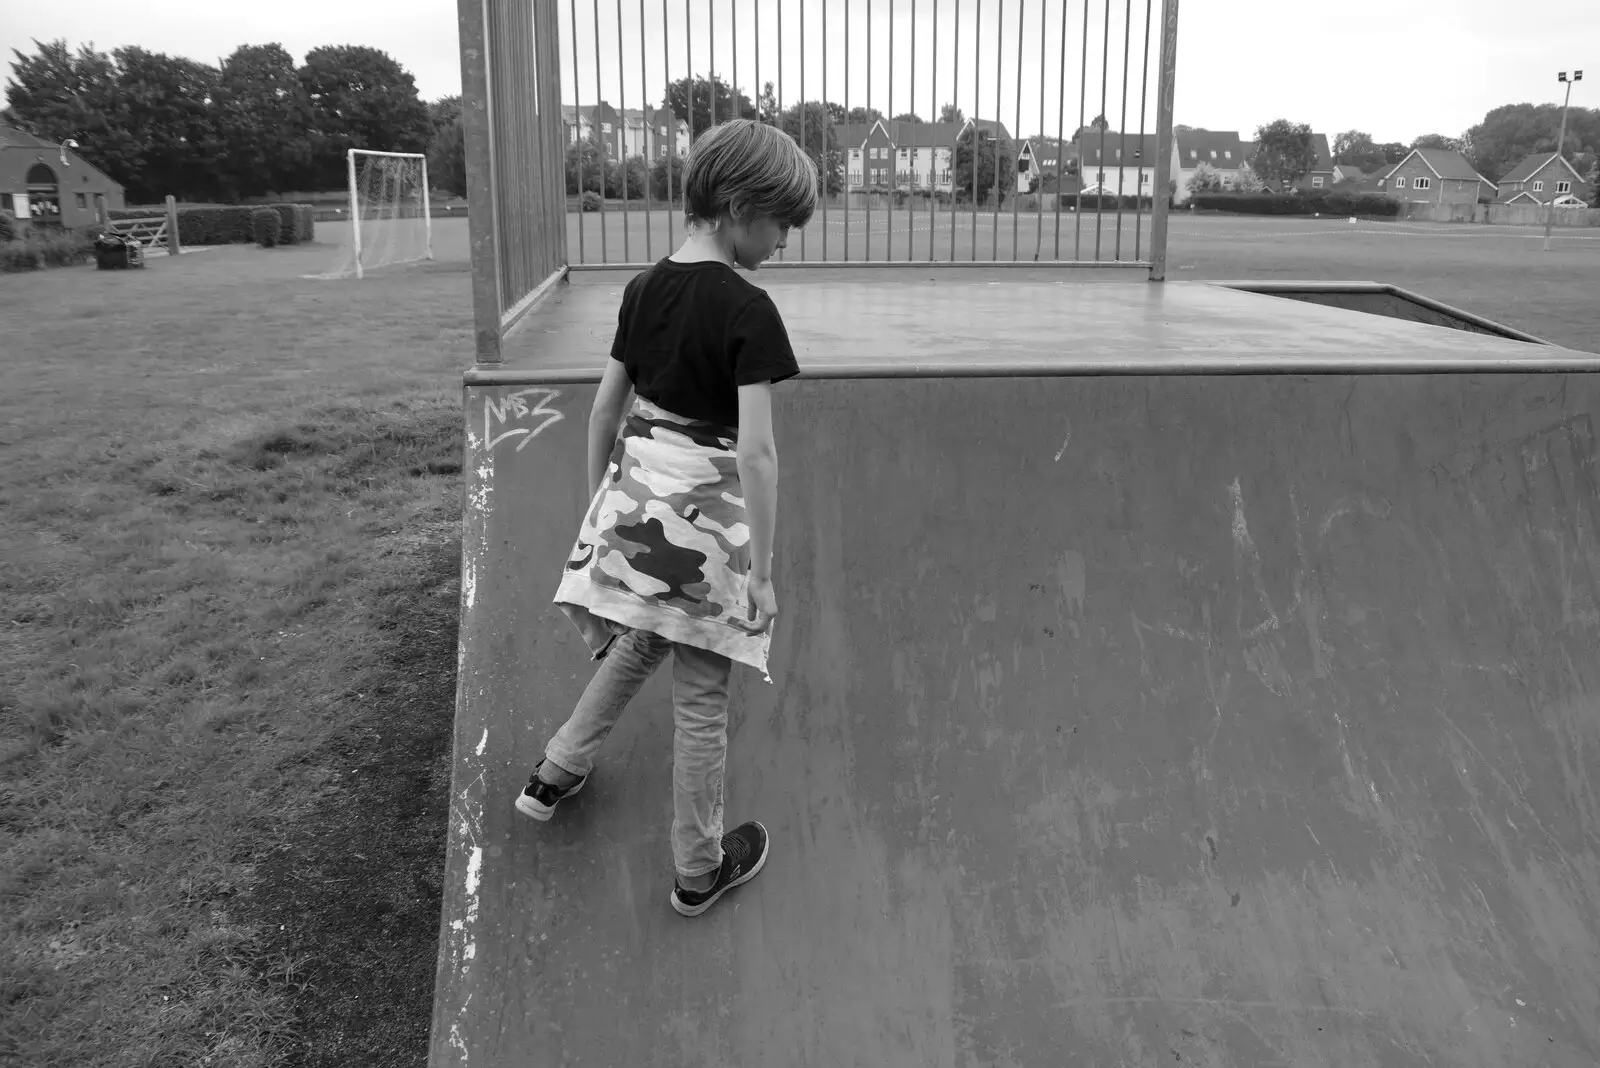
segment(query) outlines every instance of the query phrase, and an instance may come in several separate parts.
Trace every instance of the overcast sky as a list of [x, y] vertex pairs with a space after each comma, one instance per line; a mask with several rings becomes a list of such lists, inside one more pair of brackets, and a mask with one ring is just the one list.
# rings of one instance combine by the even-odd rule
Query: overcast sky
[[[1500, 103], [1561, 101], [1556, 71], [1589, 68], [1572, 103], [1600, 108], [1600, 2], [1589, 0], [1527, 18], [1512, 16], [1503, 0], [1398, 0], [1370, 7], [1310, 5], [1280, 0], [1181, 0], [1176, 122], [1250, 135], [1258, 125], [1279, 117], [1310, 123], [1318, 133], [1362, 128], [1381, 141], [1409, 142], [1422, 133], [1458, 134]], [[460, 92], [455, 5], [447, 0], [281, 0], [269, 5], [230, 5], [211, 0], [171, 0], [131, 5], [122, 0], [53, 0], [14, 6], [0, 24], [8, 75], [12, 47], [31, 53], [34, 39], [60, 38], [106, 50], [129, 44], [215, 63], [240, 44], [280, 42], [299, 60], [318, 44], [364, 44], [386, 50], [412, 72], [425, 99]], [[952, 79], [964, 110], [994, 116], [998, 54], [1000, 117], [1009, 127], [1017, 124], [1017, 64], [1021, 50], [1023, 132], [1054, 132], [1059, 112], [1061, 0], [981, 0], [983, 31], [975, 83], [972, 33], [980, 0], [938, 0], [939, 63], [930, 63], [934, 0], [917, 0], [917, 72], [910, 72], [912, 0], [873, 0], [872, 99], [865, 100], [867, 0], [850, 0], [851, 103], [922, 114], [949, 99]], [[646, 0], [642, 35], [639, 0], [623, 0], [623, 84], [616, 87], [617, 0], [600, 0], [601, 89], [609, 101], [638, 107], [643, 77], [658, 101], [665, 62], [681, 77], [688, 41], [697, 73], [707, 71], [711, 40], [708, 10], [716, 9], [717, 73], [730, 77], [734, 51], [729, 13], [734, 0], [689, 0], [695, 32], [691, 42], [684, 28], [685, 0], [666, 0], [670, 57], [662, 56], [662, 0]], [[800, 8], [806, 10], [806, 96], [817, 98], [826, 62], [829, 97], [844, 100], [844, 0], [827, 0], [829, 49], [822, 49], [821, 0], [787, 0], [781, 34], [776, 31], [777, 0], [739, 0], [739, 84], [754, 90], [754, 5], [761, 3], [761, 80], [777, 80], [778, 49], [784, 50], [784, 98], [799, 98]], [[1077, 123], [1084, 0], [1067, 0], [1066, 128]], [[595, 98], [594, 0], [578, 0], [578, 93], [585, 104]], [[1112, 0], [1109, 115], [1116, 126], [1120, 104], [1124, 0]], [[1098, 112], [1104, 0], [1090, 0], [1089, 118]], [[1134, 0], [1128, 128], [1137, 130], [1145, 0]], [[564, 39], [563, 99], [574, 93], [569, 24], [572, 0], [558, 0]], [[894, 97], [891, 103], [887, 35], [891, 2], [895, 10]], [[1157, 42], [1152, 39], [1148, 123], [1153, 129]], [[959, 57], [953, 54], [956, 3], [960, 3], [962, 39]], [[1160, 2], [1154, 0], [1153, 37], [1159, 36]], [[1003, 2], [1005, 18], [996, 42], [996, 20]]]

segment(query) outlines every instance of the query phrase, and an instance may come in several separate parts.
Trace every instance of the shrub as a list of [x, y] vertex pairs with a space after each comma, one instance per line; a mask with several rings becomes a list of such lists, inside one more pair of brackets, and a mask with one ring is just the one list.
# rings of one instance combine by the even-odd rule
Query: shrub
[[1190, 199], [1197, 210], [1264, 215], [1307, 215], [1320, 214], [1392, 217], [1399, 213], [1399, 201], [1377, 194], [1368, 194], [1318, 191], [1313, 193], [1277, 194], [1202, 194]]
[[282, 219], [278, 212], [268, 206], [253, 210], [251, 214], [254, 238], [257, 244], [264, 248], [272, 248], [278, 245], [280, 232], [282, 228]]
[[29, 227], [19, 240], [0, 243], [0, 270], [8, 273], [56, 267], [81, 265], [93, 251], [93, 240], [89, 234], [79, 231], [49, 227]]
[[584, 212], [592, 212], [600, 210], [602, 204], [602, 200], [599, 194], [593, 191], [586, 191], [582, 194], [581, 201], [581, 210]]
[[[201, 246], [256, 242], [254, 212], [265, 208], [277, 214], [280, 225], [278, 239], [282, 245], [314, 241], [314, 206], [306, 204], [275, 204], [250, 206], [187, 206], [178, 208], [179, 240], [184, 246]], [[121, 209], [108, 212], [112, 219], [139, 218], [165, 214], [164, 206], [140, 209]]]
[[0, 212], [0, 243], [13, 241], [19, 239], [19, 229], [16, 220], [8, 213]]

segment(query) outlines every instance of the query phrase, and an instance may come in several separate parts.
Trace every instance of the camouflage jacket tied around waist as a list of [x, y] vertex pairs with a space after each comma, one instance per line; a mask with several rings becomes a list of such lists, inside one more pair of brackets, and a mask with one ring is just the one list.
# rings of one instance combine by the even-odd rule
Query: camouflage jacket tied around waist
[[749, 633], [747, 597], [750, 531], [736, 460], [737, 431], [714, 423], [684, 418], [637, 397], [615, 446], [605, 476], [588, 509], [553, 599], [577, 628], [596, 659], [602, 658], [623, 628], [650, 631], [676, 642], [716, 652], [767, 674], [770, 634]]

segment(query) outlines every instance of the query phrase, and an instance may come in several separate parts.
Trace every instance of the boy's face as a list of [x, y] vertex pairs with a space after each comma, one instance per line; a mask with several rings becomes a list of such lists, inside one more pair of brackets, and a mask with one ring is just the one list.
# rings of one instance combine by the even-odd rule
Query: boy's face
[[786, 247], [789, 225], [770, 216], [759, 215], [747, 222], [735, 222], [731, 229], [736, 263], [748, 270], [755, 271], [762, 262], [772, 257], [777, 251]]

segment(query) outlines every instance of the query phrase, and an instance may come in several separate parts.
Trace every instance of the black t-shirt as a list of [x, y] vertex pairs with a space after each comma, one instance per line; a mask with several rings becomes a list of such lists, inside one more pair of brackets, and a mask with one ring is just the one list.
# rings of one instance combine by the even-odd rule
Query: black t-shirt
[[611, 357], [622, 362], [638, 395], [673, 413], [732, 427], [738, 426], [738, 386], [788, 379], [800, 370], [779, 312], [767, 292], [739, 276], [734, 267], [715, 261], [680, 263], [666, 257], [628, 281], [623, 297]]

